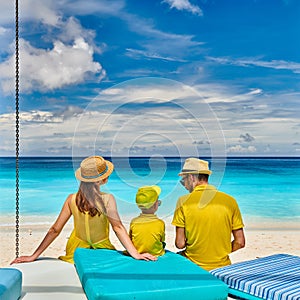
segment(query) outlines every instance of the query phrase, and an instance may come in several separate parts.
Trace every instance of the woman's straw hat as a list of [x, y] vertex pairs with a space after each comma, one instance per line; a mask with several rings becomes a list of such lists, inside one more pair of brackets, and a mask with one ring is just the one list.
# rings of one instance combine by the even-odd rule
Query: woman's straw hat
[[80, 166], [81, 167], [76, 170], [75, 175], [78, 180], [85, 182], [96, 182], [106, 178], [113, 172], [114, 166], [111, 162], [104, 159], [103, 157], [99, 156], [92, 156], [85, 159], [81, 162]]
[[209, 175], [213, 172], [210, 170], [209, 169], [209, 165], [207, 161], [198, 159], [196, 158], [187, 158], [185, 161], [182, 171], [177, 175], [182, 176], [186, 174], [205, 174]]

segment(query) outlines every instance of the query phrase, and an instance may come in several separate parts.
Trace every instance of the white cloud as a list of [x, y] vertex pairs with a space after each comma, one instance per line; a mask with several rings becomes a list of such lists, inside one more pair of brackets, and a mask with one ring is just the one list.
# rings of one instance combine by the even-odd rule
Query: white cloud
[[244, 142], [249, 143], [254, 141], [256, 139], [248, 133], [244, 133], [246, 134], [241, 134], [240, 137], [241, 142]]
[[201, 16], [203, 15], [203, 13], [200, 7], [192, 4], [188, 1], [190, 0], [165, 0], [162, 2], [168, 3], [172, 9], [173, 8], [174, 8], [178, 10], [184, 10], [192, 13], [193, 14]]
[[6, 28], [2, 27], [0, 27], [0, 36], [5, 34], [8, 30]]
[[57, 39], [64, 42], [72, 42], [76, 40], [77, 39], [82, 38], [94, 47], [93, 39], [95, 38], [95, 32], [92, 30], [88, 30], [82, 27], [82, 26], [78, 20], [74, 17], [69, 17], [66, 21], [62, 22], [60, 22], [60, 29], [61, 33], [57, 35]]
[[[39, 49], [32, 46], [27, 48], [22, 59], [21, 72], [26, 69], [26, 79], [21, 79], [23, 91], [30, 92], [35, 85], [38, 90], [56, 89], [69, 84], [81, 82], [85, 79], [85, 75], [89, 72], [94, 73], [99, 73], [99, 79], [103, 78], [106, 74], [99, 63], [93, 62], [91, 54], [82, 52], [77, 69], [74, 63], [79, 55], [75, 50], [74, 44], [80, 39], [84, 40], [94, 52], [100, 53], [104, 50], [94, 44], [95, 33], [91, 30], [84, 29], [75, 17], [71, 17], [65, 18], [70, 14], [79, 15], [100, 14], [117, 17], [126, 22], [130, 30], [137, 33], [146, 38], [140, 41], [141, 50], [132, 49], [131, 55], [136, 58], [160, 59], [158, 60], [185, 62], [185, 56], [190, 54], [193, 47], [197, 47], [204, 43], [193, 40], [194, 35], [184, 35], [165, 32], [156, 29], [152, 21], [130, 13], [124, 10], [125, 5], [125, 1], [115, 1], [113, 2], [104, 0], [100, 1], [92, 0], [87, 2], [79, 0], [75, 1], [61, 0], [63, 1], [49, 1], [23, 0], [20, 8], [22, 20], [24, 24], [23, 28], [31, 23], [37, 29], [41, 22], [44, 26], [42, 39], [53, 44], [53, 49]], [[13, 77], [14, 64], [12, 56], [10, 60], [3, 61], [0, 67], [7, 75], [1, 78], [3, 90], [7, 92], [12, 90], [14, 85], [10, 79]], [[68, 50], [70, 59], [62, 55], [57, 59], [54, 54], [57, 49]], [[5, 4], [2, 14], [12, 14], [14, 17], [13, 5], [9, 5]], [[57, 79], [53, 78], [52, 73], [54, 68], [57, 74], [62, 74]], [[41, 68], [33, 66], [28, 67], [30, 62], [41, 65]], [[51, 68], [46, 71], [44, 63]], [[55, 57], [53, 62], [50, 61], [52, 55]], [[85, 54], [86, 62], [81, 60]], [[99, 43], [103, 49], [106, 45]], [[13, 24], [14, 18], [8, 23]], [[32, 73], [27, 77], [28, 70]], [[70, 66], [70, 60], [74, 62]], [[32, 50], [35, 56], [32, 56]]]
[[[121, 20], [125, 21], [130, 30], [139, 34], [149, 40], [148, 44], [144, 43], [142, 44], [147, 51], [145, 53], [150, 53], [156, 56], [169, 57], [161, 54], [162, 53], [170, 53], [170, 49], [176, 50], [177, 49], [182, 49], [195, 46], [203, 45], [205, 43], [201, 42], [193, 41], [194, 35], [189, 35], [177, 34], [166, 32], [156, 29], [153, 20], [142, 18], [141, 16], [130, 13], [125, 9], [125, 1], [113, 0], [115, 1], [103, 0], [99, 1], [97, 0], [81, 1], [83, 0], [69, 1], [64, 0], [60, 2], [59, 8], [63, 9], [68, 12], [77, 15], [102, 15], [102, 14], [116, 17]], [[201, 10], [195, 6], [191, 5], [188, 0], [179, 1], [175, 0], [179, 2], [174, 4], [178, 7], [185, 7], [195, 11]]]
[[[260, 153], [265, 153], [269, 155], [284, 155], [287, 151], [290, 140], [297, 140], [296, 133], [298, 129], [299, 119], [296, 114], [294, 118], [288, 117], [280, 108], [279, 115], [274, 114], [270, 107], [260, 103], [265, 100], [259, 93], [246, 91], [235, 96], [236, 91], [220, 85], [199, 85], [194, 88], [172, 80], [161, 78], [140, 78], [122, 83], [100, 92], [98, 96], [87, 105], [86, 109], [70, 106], [55, 113], [51, 112], [32, 111], [28, 113], [21, 113], [21, 126], [23, 151], [40, 151], [39, 153], [55, 153], [63, 155], [71, 155], [72, 147], [77, 155], [90, 155], [97, 149], [101, 148], [101, 152], [110, 155], [112, 150], [116, 156], [132, 151], [137, 154], [139, 149], [145, 149], [145, 154], [178, 154], [205, 153], [210, 156], [213, 149], [225, 149], [224, 140], [229, 146], [225, 153], [229, 155], [256, 155]], [[14, 130], [13, 125], [9, 136], [4, 125], [8, 121], [7, 116], [2, 115], [0, 140], [6, 141], [0, 153], [6, 154], [9, 148], [9, 140], [13, 151], [14, 142], [12, 138]], [[149, 144], [149, 134], [158, 140]], [[290, 144], [290, 153], [297, 154]], [[251, 146], [247, 148], [244, 142], [252, 142]], [[225, 138], [221, 136], [223, 129], [225, 133]], [[283, 95], [277, 98], [280, 103]], [[10, 122], [14, 121], [13, 113]], [[276, 132], [275, 136], [269, 132]], [[276, 102], [276, 97], [271, 98]]]
[[[121, 0], [120, 1], [116, 0], [112, 1], [106, 0], [96, 1], [98, 0], [82, 1], [83, 0], [70, 1], [62, 0], [57, 5], [57, 9], [63, 9], [64, 12], [78, 16], [86, 15], [109, 16], [118, 18], [125, 23], [124, 26], [128, 26], [129, 30], [140, 35], [144, 39], [136, 39], [136, 41], [139, 45], [141, 49], [132, 49], [131, 53], [132, 57], [142, 57], [151, 58], [174, 61], [179, 61], [184, 60], [182, 55], [191, 55], [191, 47], [197, 47], [205, 43], [193, 40], [196, 36], [188, 34], [175, 34], [157, 29], [152, 19], [147, 19], [137, 15], [128, 12], [125, 1]], [[187, 7], [189, 7], [196, 12], [198, 9], [187, 1]]]
[[[52, 48], [37, 48], [28, 41], [21, 39], [19, 40], [20, 52], [20, 76], [21, 88], [23, 92], [28, 93], [34, 90], [46, 91], [61, 88], [67, 85], [83, 82], [88, 76], [97, 75], [96, 80], [100, 81], [107, 75], [100, 63], [94, 61], [93, 56], [95, 51], [101, 54], [102, 50], [94, 44], [95, 33], [91, 30], [84, 29], [76, 18], [72, 17], [65, 19], [62, 18], [65, 1], [58, 2], [45, 0], [46, 1], [25, 0], [20, 3], [20, 21], [22, 21], [22, 27], [20, 27], [20, 35], [27, 26], [39, 27], [40, 23], [44, 24], [42, 28], [45, 31], [41, 39], [53, 44]], [[0, 71], [1, 87], [4, 93], [8, 94], [12, 92], [14, 88], [14, 76], [15, 63], [14, 48], [13, 41], [7, 39], [7, 32], [12, 30], [1, 26], [0, 37], [0, 41], [7, 46], [1, 48], [3, 53], [6, 48], [4, 59], [0, 65]], [[7, 5], [5, 0], [0, 16], [4, 16], [5, 14], [12, 13], [11, 21], [0, 17], [0, 24], [5, 24], [5, 26], [12, 26], [14, 21], [14, 16], [13, 5]]]
[[0, 25], [5, 25], [14, 23], [15, 19], [15, 1], [0, 0], [0, 8], [1, 6], [0, 15]]
[[168, 61], [186, 62], [186, 60], [174, 57], [169, 56], [161, 56], [161, 55], [157, 53], [153, 53], [142, 50], [132, 49], [127, 48], [129, 49], [126, 49], [127, 52], [127, 56], [136, 58], [143, 57], [151, 59], [158, 59]]
[[132, 52], [131, 54], [140, 55], [138, 56], [144, 55], [147, 57], [159, 58], [164, 60], [183, 61], [185, 56], [190, 56], [193, 51], [191, 50], [203, 45], [205, 43], [194, 40], [195, 36], [190, 34], [177, 34], [163, 31], [156, 28], [151, 20], [147, 19], [144, 19], [138, 16], [124, 12], [120, 13], [118, 17], [126, 22], [130, 30], [137, 33], [143, 37], [142, 41], [136, 40], [139, 44], [141, 49], [133, 50], [137, 52]]
[[[227, 155], [256, 155], [264, 153], [274, 155], [297, 154], [295, 145], [291, 145], [290, 140], [297, 140], [296, 133], [300, 118], [268, 117], [259, 116], [266, 110], [253, 111], [254, 115], [244, 112], [231, 114], [229, 110], [220, 109], [231, 104], [219, 101], [223, 96], [223, 90], [211, 88], [214, 92], [208, 93], [209, 87], [199, 89], [203, 97], [194, 95], [194, 89], [187, 87], [183, 88], [179, 83], [172, 85], [173, 81], [153, 78], [148, 81], [144, 79], [129, 81], [125, 84], [120, 84], [101, 92], [85, 109], [71, 106], [58, 112], [40, 111], [21, 112], [21, 127], [22, 151], [28, 155], [33, 154], [45, 155], [51, 153], [58, 155], [89, 155], [100, 149], [103, 154], [125, 155], [129, 152], [137, 154], [188, 155], [217, 155], [219, 150], [225, 152], [225, 143], [229, 145], [226, 151]], [[5, 141], [1, 146], [0, 152], [4, 155], [12, 154], [14, 150], [14, 113], [0, 116], [1, 131], [0, 140]], [[216, 116], [203, 100], [213, 103]], [[252, 142], [251, 147], [244, 143], [245, 141]], [[230, 98], [228, 89], [226, 95]], [[218, 122], [222, 128], [217, 126]], [[276, 132], [276, 135], [269, 133]]]
[[295, 73], [300, 73], [300, 63], [291, 61], [277, 60], [266, 61], [258, 60], [239, 60], [237, 63], [240, 65], [245, 66], [252, 65], [262, 67], [275, 69], [282, 70], [289, 70]]
[[[20, 140], [20, 150], [21, 154], [30, 155], [46, 155], [50, 153], [56, 153], [63, 155], [70, 155], [70, 150], [72, 147], [72, 141], [74, 133], [74, 130], [77, 119], [75, 116], [71, 119], [65, 119], [63, 115], [55, 115], [53, 112], [37, 110], [36, 111], [20, 112], [20, 127], [21, 131]], [[6, 141], [0, 147], [0, 153], [6, 155], [10, 155], [14, 154], [15, 140], [14, 128], [15, 116], [14, 112], [13, 113], [0, 115], [0, 121], [1, 127], [0, 136], [0, 140]]]
[[255, 88], [251, 89], [251, 91], [247, 94], [250, 95], [259, 95], [263, 93], [263, 90], [258, 88]]
[[[63, 87], [63, 86], [82, 82], [88, 74], [98, 74], [99, 80], [105, 76], [105, 72], [99, 63], [93, 61], [93, 48], [85, 42], [81, 37], [74, 41], [73, 45], [66, 45], [59, 41], [54, 42], [53, 49], [39, 49], [32, 46], [26, 40], [20, 40], [20, 55], [22, 58], [22, 63], [20, 68], [21, 86], [23, 92], [29, 92], [33, 90], [50, 90]], [[0, 76], [2, 80], [2, 90], [8, 94], [13, 86], [14, 76], [14, 58], [13, 56], [0, 65]]]
[[289, 70], [293, 72], [293, 73], [300, 74], [300, 63], [291, 61], [277, 60], [265, 61], [254, 58], [244, 59], [235, 59], [224, 57], [219, 58], [213, 57], [207, 57], [207, 59], [216, 62], [220, 64], [225, 64], [241, 66], [247, 67], [248, 66], [255, 66], [268, 68], [280, 70]]
[[256, 152], [257, 151], [256, 147], [252, 146], [244, 147], [240, 145], [234, 145], [236, 146], [232, 146], [227, 149], [227, 152], [230, 153], [237, 153], [244, 154], [249, 153], [249, 154], [253, 153], [252, 154]]
[[57, 26], [61, 17], [60, 13], [56, 10], [54, 1], [47, 0], [47, 1], [25, 0], [23, 0], [19, 3], [21, 3], [20, 10], [20, 15], [22, 19], [24, 19], [28, 20], [33, 19], [38, 20], [44, 24], [50, 25], [53, 26]]
[[[181, 107], [165, 106], [163, 101], [159, 107], [143, 107], [142, 103], [135, 106], [129, 103], [130, 106], [112, 111], [100, 109], [102, 103], [99, 101], [98, 105], [88, 106], [85, 111], [72, 107], [59, 113], [55, 113], [48, 111], [33, 111], [20, 113], [20, 119], [22, 147], [21, 151], [27, 155], [33, 154], [44, 155], [48, 153], [59, 155], [89, 155], [100, 148], [103, 155], [118, 154], [123, 155], [129, 152], [137, 154], [186, 155], [199, 155], [199, 151], [210, 156], [212, 147], [216, 147], [216, 143], [223, 143], [217, 138], [221, 133], [214, 130], [215, 122], [210, 116], [201, 121]], [[1, 129], [0, 140], [5, 140], [6, 144], [1, 145], [0, 154], [14, 153], [14, 113], [0, 116]], [[204, 144], [194, 143], [201, 140], [207, 140]], [[213, 140], [215, 145], [210, 145], [209, 140]], [[146, 149], [142, 153], [140, 149]]]
[[110, 15], [114, 16], [119, 14], [123, 9], [125, 5], [125, 0], [113, 0], [115, 1], [107, 0], [91, 0], [87, 1], [83, 0], [63, 0], [56, 4], [59, 7], [66, 10], [69, 13], [77, 15]]
[[[56, 26], [62, 16], [62, 11], [71, 14], [81, 15], [98, 14], [105, 14], [114, 15], [119, 13], [125, 5], [123, 0], [91, 0], [87, 1], [83, 0], [62, 0], [58, 1], [46, 0], [41, 1], [37, 0], [23, 0], [19, 2], [19, 16], [22, 21], [33, 21], [31, 20], [39, 21], [46, 25]], [[0, 24], [10, 24], [14, 23], [15, 7], [15, 1], [0, 0]]]
[[[60, 14], [56, 11], [55, 4], [58, 1], [45, 0], [41, 1], [33, 0], [23, 0], [19, 2], [19, 19], [21, 22], [25, 22], [29, 20], [37, 20], [47, 25], [56, 26], [60, 18]], [[0, 15], [0, 24], [4, 25], [13, 24], [15, 20], [15, 1], [0, 0], [0, 8], [1, 6]]]
[[[4, 27], [0, 27], [0, 46], [1, 44], [0, 52], [0, 56], [4, 57], [6, 56], [8, 52], [10, 52], [15, 51], [11, 49], [15, 46], [12, 45], [13, 41], [15, 35], [12, 28]], [[12, 46], [9, 46], [10, 45]]]
[[[107, 89], [103, 91], [99, 94], [99, 99], [106, 95], [110, 95], [109, 101], [118, 103], [119, 101], [120, 105], [130, 102], [139, 102], [152, 101], [158, 103], [162, 103], [167, 101], [176, 100], [183, 98], [186, 100], [190, 97], [195, 97], [195, 91], [191, 89], [187, 86], [182, 85], [173, 81], [169, 81], [164, 79], [160, 80], [161, 79], [148, 78], [150, 79], [139, 79], [131, 81], [126, 82], [120, 85]], [[153, 83], [153, 80], [156, 81], [156, 84]], [[166, 80], [168, 83], [166, 85]]]

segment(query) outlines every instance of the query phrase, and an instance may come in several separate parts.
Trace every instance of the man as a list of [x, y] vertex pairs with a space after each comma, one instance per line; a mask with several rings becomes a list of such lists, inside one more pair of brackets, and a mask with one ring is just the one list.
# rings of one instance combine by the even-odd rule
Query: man
[[195, 158], [188, 158], [185, 162], [182, 170], [179, 176], [182, 176], [181, 182], [190, 193], [179, 198], [173, 218], [172, 224], [176, 226], [176, 235], [175, 244], [178, 249], [185, 249], [180, 253], [189, 259], [206, 270], [210, 270], [231, 264], [228, 254], [244, 247], [245, 247], [244, 226], [241, 214], [237, 203], [234, 198], [229, 195], [219, 191], [213, 186], [208, 184], [208, 180], [209, 176], [212, 172], [209, 168], [207, 161], [202, 160]]

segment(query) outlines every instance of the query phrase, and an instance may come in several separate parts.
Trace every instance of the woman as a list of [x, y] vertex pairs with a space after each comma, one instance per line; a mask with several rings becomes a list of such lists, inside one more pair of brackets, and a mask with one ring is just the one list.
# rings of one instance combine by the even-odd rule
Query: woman
[[72, 215], [74, 220], [74, 228], [67, 243], [66, 250], [66, 255], [58, 258], [74, 264], [73, 257], [76, 248], [97, 248], [115, 249], [109, 239], [109, 224], [110, 224], [121, 243], [131, 256], [136, 259], [147, 260], [155, 260], [157, 258], [148, 253], [139, 254], [130, 239], [127, 232], [120, 219], [117, 209], [116, 202], [114, 196], [100, 191], [100, 186], [107, 183], [109, 176], [113, 171], [114, 165], [100, 156], [91, 156], [82, 161], [80, 167], [75, 174], [76, 178], [81, 182], [78, 192], [68, 196], [56, 221], [51, 227], [41, 243], [31, 256], [22, 256], [12, 261], [12, 263], [30, 262], [36, 260], [56, 238]]

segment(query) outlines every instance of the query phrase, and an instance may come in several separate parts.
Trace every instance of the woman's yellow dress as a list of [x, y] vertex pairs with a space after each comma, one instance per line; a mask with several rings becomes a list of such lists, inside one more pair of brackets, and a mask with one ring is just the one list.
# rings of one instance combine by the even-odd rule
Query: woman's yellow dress
[[[109, 222], [107, 217], [105, 213], [103, 213], [99, 216], [97, 215], [93, 217], [87, 213], [83, 213], [78, 210], [75, 199], [76, 197], [76, 192], [71, 199], [71, 206], [70, 206], [73, 217], [74, 224], [74, 228], [70, 236], [66, 246], [66, 255], [58, 257], [62, 260], [70, 263], [74, 263], [73, 259], [74, 253], [77, 248], [85, 248], [98, 249], [102, 248], [115, 250], [115, 247], [111, 243], [109, 239]], [[104, 206], [107, 207], [108, 199], [108, 194], [104, 193], [101, 193], [104, 201]]]

